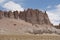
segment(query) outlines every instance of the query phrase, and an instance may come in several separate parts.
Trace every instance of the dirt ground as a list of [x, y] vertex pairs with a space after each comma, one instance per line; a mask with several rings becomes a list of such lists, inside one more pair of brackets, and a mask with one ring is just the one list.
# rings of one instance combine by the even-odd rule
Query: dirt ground
[[0, 35], [0, 40], [60, 40], [60, 35]]

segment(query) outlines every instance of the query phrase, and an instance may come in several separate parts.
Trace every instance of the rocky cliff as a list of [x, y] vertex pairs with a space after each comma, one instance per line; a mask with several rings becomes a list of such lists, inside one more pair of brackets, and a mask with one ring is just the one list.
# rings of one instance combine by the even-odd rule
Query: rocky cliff
[[15, 11], [14, 12], [10, 11], [6, 12], [8, 11], [1, 11], [0, 9], [0, 19], [4, 18], [2, 17], [11, 18], [20, 19], [25, 20], [25, 21], [33, 24], [37, 24], [41, 25], [46, 24], [47, 25], [51, 25], [51, 23], [46, 12], [47, 11], [43, 12], [37, 9], [26, 9], [28, 10], [20, 11], [21, 12]]
[[[60, 34], [60, 29], [55, 29], [57, 28], [53, 27], [50, 21], [46, 12], [47, 11], [43, 12], [37, 9], [26, 9], [28, 10], [20, 11], [21, 12], [16, 11], [12, 12], [13, 11], [1, 11], [0, 9], [0, 34], [21, 34], [19, 33], [23, 34], [28, 33], [33, 34], [37, 34], [50, 33]], [[60, 28], [60, 25], [59, 26]]]

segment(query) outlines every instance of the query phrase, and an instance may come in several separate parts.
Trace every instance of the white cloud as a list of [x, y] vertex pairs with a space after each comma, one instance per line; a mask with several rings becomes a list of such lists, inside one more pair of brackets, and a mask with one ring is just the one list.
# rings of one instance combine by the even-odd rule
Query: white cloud
[[4, 2], [6, 0], [0, 0], [0, 3]]
[[47, 9], [51, 8], [50, 4], [48, 7], [47, 5]]
[[49, 15], [50, 20], [54, 25], [58, 25], [60, 22], [60, 4], [55, 6], [57, 8], [52, 10], [47, 11], [48, 17]]
[[60, 4], [59, 4], [55, 7], [60, 8]]
[[2, 6], [8, 10], [14, 11], [18, 10], [19, 11], [23, 11], [24, 9], [22, 6], [12, 1], [10, 1], [6, 3]]

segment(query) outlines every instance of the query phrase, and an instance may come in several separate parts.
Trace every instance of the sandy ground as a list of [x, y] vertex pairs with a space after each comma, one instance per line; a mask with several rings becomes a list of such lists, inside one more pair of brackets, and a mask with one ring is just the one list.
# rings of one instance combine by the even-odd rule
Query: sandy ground
[[0, 40], [60, 40], [60, 35], [54, 35], [50, 34], [52, 35], [48, 35], [44, 34], [46, 35], [0, 35]]

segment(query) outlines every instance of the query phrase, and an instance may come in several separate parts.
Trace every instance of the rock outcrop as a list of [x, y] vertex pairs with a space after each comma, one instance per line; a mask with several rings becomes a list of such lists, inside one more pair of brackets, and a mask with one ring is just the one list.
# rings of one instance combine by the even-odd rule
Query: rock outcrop
[[13, 12], [9, 11], [8, 14], [9, 19], [10, 18], [14, 18]]
[[21, 19], [25, 20], [27, 22], [34, 24], [40, 24], [38, 25], [46, 24], [51, 25], [50, 21], [46, 12], [47, 11], [44, 12], [37, 10], [39, 9], [32, 10], [34, 9], [28, 9], [22, 12], [20, 12], [19, 17]]
[[[56, 29], [56, 28], [52, 26], [54, 24], [51, 24], [51, 23], [45, 10], [45, 12], [40, 11], [37, 9], [26, 9], [28, 10], [20, 11], [21, 12], [16, 11], [12, 12], [13, 11], [1, 11], [0, 9], [0, 34], [16, 34], [14, 33], [18, 34], [22, 33], [21, 34], [23, 33], [24, 35], [24, 33], [37, 34], [49, 33], [53, 33], [60, 34], [60, 29]], [[59, 28], [60, 28], [60, 23], [58, 27]]]
[[15, 11], [14, 12], [10, 11], [6, 12], [8, 11], [0, 11], [0, 18], [2, 18], [2, 16], [10, 18], [20, 19], [25, 20], [25, 21], [33, 24], [37, 24], [41, 25], [46, 24], [47, 25], [51, 25], [51, 23], [45, 10], [45, 12], [40, 11], [37, 9], [26, 9], [28, 10], [20, 11], [21, 12]]
[[54, 25], [55, 28], [60, 29], [60, 24], [58, 25]]
[[4, 14], [4, 12], [0, 10], [0, 19], [2, 19]]
[[13, 14], [15, 19], [18, 19], [18, 11], [14, 11]]

